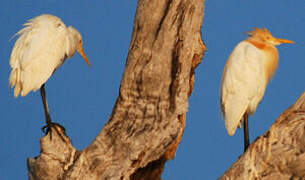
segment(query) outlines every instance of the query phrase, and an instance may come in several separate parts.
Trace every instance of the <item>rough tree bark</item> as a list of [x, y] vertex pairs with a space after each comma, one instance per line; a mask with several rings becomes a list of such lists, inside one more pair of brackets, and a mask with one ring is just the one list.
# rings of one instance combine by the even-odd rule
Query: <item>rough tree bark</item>
[[201, 37], [201, 28], [204, 12], [204, 0], [139, 0], [134, 25], [134, 29], [123, 79], [121, 83], [120, 92], [109, 120], [92, 144], [83, 151], [79, 151], [73, 147], [69, 138], [59, 129], [53, 132], [51, 141], [49, 134], [41, 139], [41, 154], [34, 159], [28, 158], [28, 169], [30, 179], [38, 179], [42, 180], [53, 179], [79, 179], [83, 180], [108, 179], [160, 179], [166, 161], [174, 157], [177, 148], [181, 140], [185, 124], [185, 114], [188, 108], [188, 98], [194, 87], [194, 70], [201, 61], [206, 50]]
[[231, 168], [219, 179], [224, 180], [244, 180], [248, 179], [271, 180], [294, 180], [305, 179], [305, 105], [305, 93], [302, 95], [293, 106], [286, 110], [277, 120], [265, 134], [258, 138], [251, 144], [247, 150]]

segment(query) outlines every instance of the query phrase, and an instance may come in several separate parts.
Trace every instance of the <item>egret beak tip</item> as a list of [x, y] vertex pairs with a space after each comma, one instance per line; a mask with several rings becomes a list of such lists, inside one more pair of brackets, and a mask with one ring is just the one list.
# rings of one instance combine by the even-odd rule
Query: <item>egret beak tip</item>
[[294, 41], [289, 40], [285, 39], [277, 39], [279, 43], [280, 42], [282, 45], [283, 43], [294, 44]]
[[82, 48], [77, 52], [79, 52], [82, 57], [83, 57], [86, 62], [87, 62], [88, 66], [91, 66], [91, 64], [85, 53], [83, 48]]

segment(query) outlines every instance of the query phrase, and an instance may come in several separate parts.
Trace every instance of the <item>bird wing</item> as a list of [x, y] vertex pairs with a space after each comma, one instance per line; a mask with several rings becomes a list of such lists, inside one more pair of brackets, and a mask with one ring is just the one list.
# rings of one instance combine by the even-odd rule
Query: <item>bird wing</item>
[[230, 135], [234, 135], [237, 127], [240, 126], [240, 122], [245, 112], [253, 113], [253, 107], [256, 111], [256, 107], [262, 98], [265, 90], [266, 85], [266, 81], [265, 74], [263, 67], [263, 60], [265, 57], [262, 51], [257, 48], [251, 44], [247, 42], [243, 41], [236, 46], [229, 59], [225, 67], [222, 81], [221, 90], [221, 101], [222, 111], [225, 117], [226, 127]]
[[16, 88], [20, 90], [23, 97], [32, 90], [36, 91], [38, 89], [48, 80], [56, 68], [62, 64], [64, 60], [65, 56], [65, 47], [66, 43], [67, 29], [65, 25], [61, 22], [59, 18], [52, 16], [48, 15], [46, 16], [40, 16], [29, 21], [25, 24], [25, 28], [18, 32], [20, 35], [19, 39], [16, 42], [11, 55], [10, 64], [12, 68], [11, 78], [10, 76], [11, 86], [16, 85], [15, 90], [15, 96], [18, 96], [19, 92], [16, 92]]

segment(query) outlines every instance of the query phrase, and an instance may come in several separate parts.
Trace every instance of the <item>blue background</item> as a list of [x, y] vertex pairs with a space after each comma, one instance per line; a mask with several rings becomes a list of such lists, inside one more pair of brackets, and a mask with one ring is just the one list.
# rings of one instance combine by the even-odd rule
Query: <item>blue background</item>
[[[6, 180], [17, 179], [27, 179], [26, 158], [39, 155], [40, 147], [39, 140], [43, 135], [40, 129], [44, 124], [44, 112], [39, 92], [29, 94], [25, 97], [14, 99], [13, 90], [8, 87], [8, 78], [10, 73], [9, 58], [16, 39], [9, 41], [12, 36], [22, 28], [22, 24], [33, 17], [45, 13], [49, 13], [60, 17], [66, 25], [72, 25], [80, 31], [83, 37], [85, 50], [92, 64], [89, 68], [79, 54], [65, 62], [48, 81], [46, 88], [52, 119], [64, 125], [75, 146], [79, 149], [83, 149], [91, 143], [107, 121], [109, 117], [117, 97], [131, 38], [137, 2], [129, 0], [115, 1], [84, 1], [80, 0], [66, 1], [44, 0], [45, 1], [31, 0], [26, 1], [18, 0], [7, 1], [1, 2], [0, 11], [0, 118], [0, 179]], [[263, 100], [254, 116], [250, 117], [250, 137], [252, 141], [269, 129], [279, 115], [287, 108], [295, 102], [305, 89], [304, 77], [305, 57], [305, 25], [304, 0], [287, 1], [281, 0], [258, 0], [254, 1], [234, 0], [207, 0], [202, 33], [208, 49], [201, 65], [197, 68], [195, 89], [189, 101], [190, 105], [187, 115], [187, 122], [184, 137], [174, 160], [167, 162], [163, 178], [176, 180], [193, 179], [215, 179], [223, 174], [238, 158], [243, 152], [243, 133], [240, 129], [232, 138], [227, 134], [223, 120], [220, 115], [219, 102], [220, 83], [223, 69], [227, 59], [236, 44], [247, 37], [245, 33], [255, 27], [267, 27], [275, 37], [286, 38], [296, 42], [292, 45], [283, 45], [278, 48], [280, 53], [280, 62], [278, 70], [268, 87]]]

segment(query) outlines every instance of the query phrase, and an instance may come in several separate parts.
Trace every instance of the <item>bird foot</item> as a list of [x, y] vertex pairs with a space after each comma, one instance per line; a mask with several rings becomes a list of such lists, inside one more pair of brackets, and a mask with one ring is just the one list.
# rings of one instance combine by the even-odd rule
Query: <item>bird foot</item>
[[58, 123], [49, 122], [49, 123], [46, 124], [48, 125], [43, 126], [41, 129], [46, 136], [49, 132], [50, 134], [50, 140], [52, 140], [52, 134], [54, 131], [59, 135], [61, 139], [65, 142], [67, 141], [66, 138], [67, 137], [65, 132], [65, 128], [61, 125]]

